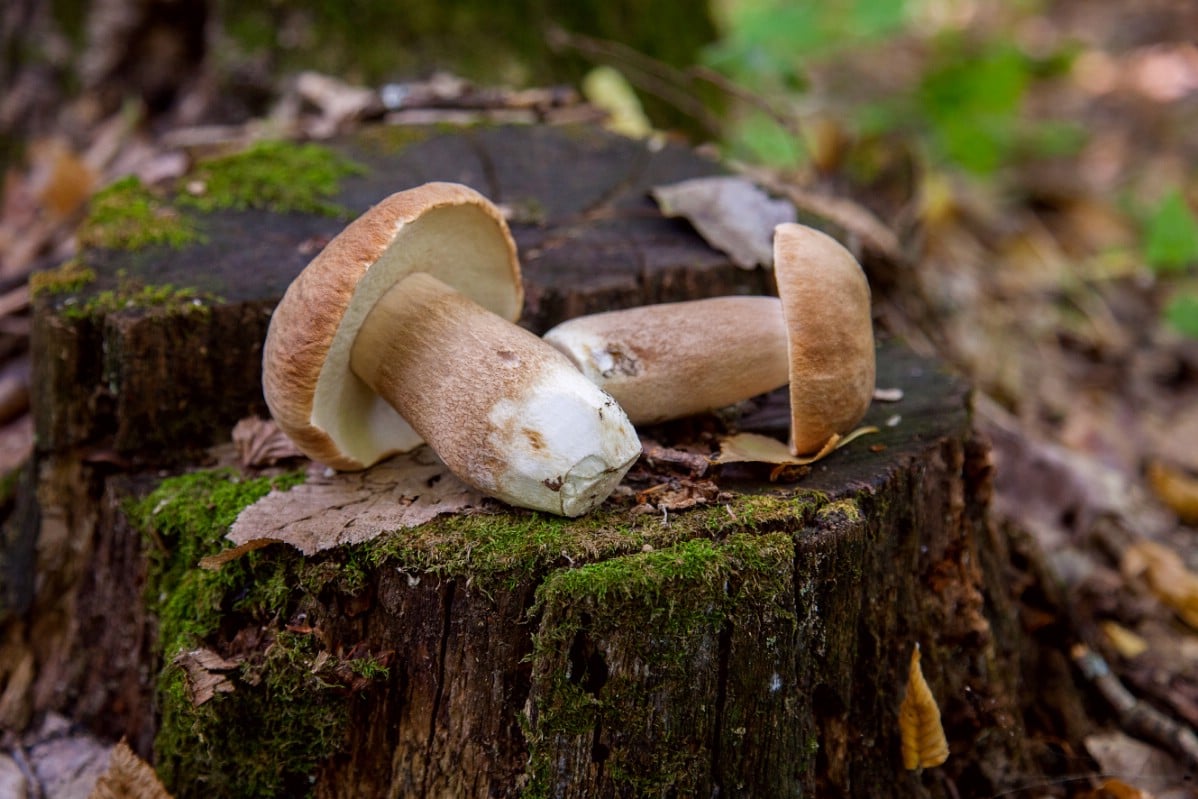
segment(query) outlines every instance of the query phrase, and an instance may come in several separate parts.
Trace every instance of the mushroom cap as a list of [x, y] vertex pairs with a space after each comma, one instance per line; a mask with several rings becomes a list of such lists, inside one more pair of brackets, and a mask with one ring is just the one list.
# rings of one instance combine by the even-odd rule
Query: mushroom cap
[[476, 190], [455, 183], [430, 183], [388, 196], [354, 221], [326, 245], [290, 286], [274, 312], [263, 351], [263, 390], [274, 420], [307, 456], [338, 469], [362, 469], [389, 455], [418, 447], [423, 440], [388, 402], [373, 392], [350, 368], [350, 353], [359, 329], [379, 298], [408, 274], [425, 271], [502, 318], [515, 322], [522, 310], [523, 292], [515, 244], [500, 211]]
[[832, 435], [848, 433], [862, 418], [870, 405], [875, 385], [875, 349], [872, 325], [870, 288], [862, 268], [852, 254], [830, 235], [798, 223], [786, 223], [775, 228], [774, 257], [776, 278], [786, 320], [790, 361], [791, 449], [796, 456], [819, 451]]

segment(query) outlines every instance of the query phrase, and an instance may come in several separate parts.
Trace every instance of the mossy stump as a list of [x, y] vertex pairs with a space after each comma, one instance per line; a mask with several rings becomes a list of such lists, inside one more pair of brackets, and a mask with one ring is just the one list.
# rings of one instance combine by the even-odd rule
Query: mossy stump
[[[9, 680], [22, 658], [33, 658], [36, 677], [5, 692], [1, 722], [12, 728], [49, 709], [64, 712], [103, 735], [127, 738], [179, 796], [952, 796], [1001, 792], [1026, 774], [1014, 668], [1019, 631], [1005, 584], [1006, 547], [987, 520], [991, 473], [986, 445], [972, 432], [967, 386], [893, 342], [880, 349], [879, 385], [904, 390], [900, 403], [876, 403], [867, 421], [880, 427], [790, 482], [770, 483], [768, 470], [729, 466], [713, 475], [721, 494], [694, 508], [645, 514], [618, 500], [577, 521], [503, 509], [448, 517], [308, 557], [277, 543], [207, 571], [197, 561], [228, 546], [222, 537], [240, 509], [297, 475], [262, 477], [213, 466], [212, 450], [242, 416], [263, 412], [258, 359], [270, 312], [286, 285], [343, 220], [394, 190], [435, 178], [470, 183], [511, 209], [529, 286], [525, 322], [534, 331], [586, 311], [721, 294], [770, 292], [768, 273], [739, 270], [680, 222], [661, 218], [645, 195], [648, 187], [718, 170], [681, 147], [655, 148], [588, 129], [526, 127], [459, 130], [374, 129], [306, 155], [318, 190], [300, 203], [262, 188], [238, 196], [274, 196], [272, 207], [213, 204], [166, 191], [137, 198], [139, 213], [184, 226], [188, 238], [120, 247], [98, 227], [78, 262], [40, 280], [35, 321], [37, 457], [25, 476], [29, 489], [4, 531], [1, 675]], [[911, 650], [917, 643], [953, 752], [946, 765], [919, 773], [902, 769], [897, 720]], [[695, 431], [686, 424], [654, 431], [668, 444]], [[670, 466], [647, 464], [648, 473], [671, 480]]]

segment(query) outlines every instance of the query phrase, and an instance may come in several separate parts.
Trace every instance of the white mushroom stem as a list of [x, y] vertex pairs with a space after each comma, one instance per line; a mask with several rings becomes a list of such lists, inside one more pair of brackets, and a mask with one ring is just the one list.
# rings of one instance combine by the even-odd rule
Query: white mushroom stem
[[585, 376], [616, 398], [634, 424], [649, 424], [717, 409], [787, 385], [790, 375], [786, 325], [780, 300], [773, 296], [726, 297], [646, 306], [579, 317], [560, 324], [545, 334], [544, 339], [564, 353]]
[[352, 348], [350, 366], [353, 372], [396, 409], [459, 478], [488, 494], [518, 506], [571, 516], [584, 514], [605, 500], [640, 454], [640, 443], [633, 426], [616, 402], [577, 371], [565, 357], [531, 333], [494, 314], [426, 273], [413, 273], [383, 295], [365, 319]]

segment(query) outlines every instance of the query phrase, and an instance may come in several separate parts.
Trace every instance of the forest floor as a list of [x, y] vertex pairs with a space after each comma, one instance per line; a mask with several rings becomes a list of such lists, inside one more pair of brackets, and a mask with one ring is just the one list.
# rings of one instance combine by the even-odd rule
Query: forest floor
[[[748, 124], [724, 150], [741, 160], [758, 157], [751, 174], [818, 200], [843, 202], [837, 219], [857, 235], [874, 287], [878, 326], [953, 364], [978, 387], [977, 424], [995, 443], [997, 520], [1015, 535], [1028, 566], [1020, 584], [1024, 628], [1044, 651], [1031, 659], [1027, 714], [1048, 782], [1027, 785], [1026, 796], [1198, 796], [1198, 508], [1198, 179], [1198, 6], [1172, 1], [1056, 0], [1034, 14], [1000, 3], [927, 3], [926, 29], [823, 53], [806, 66], [803, 91], [778, 99], [762, 84], [739, 94], [726, 114], [745, 123], [766, 107], [775, 122], [802, 141], [801, 156], [770, 149]], [[133, 102], [113, 107], [86, 95], [63, 103], [52, 125], [27, 143], [25, 159], [5, 173], [0, 228], [0, 474], [12, 474], [30, 454], [34, 438], [29, 413], [29, 274], [71, 257], [76, 226], [91, 194], [122, 175], [136, 174], [149, 185], [178, 178], [200, 156], [266, 136], [321, 138], [388, 115], [386, 92], [311, 74], [279, 82], [267, 116], [222, 119], [210, 85], [199, 80], [184, 92], [169, 115], [151, 116]], [[427, 99], [410, 120], [533, 118], [597, 118], [595, 110], [566, 90], [481, 92], [448, 77], [402, 87]], [[1033, 680], [1052, 662], [1065, 662], [1088, 700], [1083, 707], [1055, 703]], [[605, 52], [635, 87], [644, 65], [615, 50]], [[901, 242], [898, 250], [876, 245], [877, 224]], [[21, 92], [5, 99], [5, 118], [21, 113]], [[1097, 656], [1110, 667], [1113, 679], [1085, 671]]]

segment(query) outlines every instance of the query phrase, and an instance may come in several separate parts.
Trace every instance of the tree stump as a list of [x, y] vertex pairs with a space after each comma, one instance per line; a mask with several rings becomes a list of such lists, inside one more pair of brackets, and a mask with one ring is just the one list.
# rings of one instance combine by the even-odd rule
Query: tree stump
[[[328, 149], [354, 163], [320, 207], [208, 209], [185, 196], [142, 196], [153, 220], [192, 225], [190, 242], [117, 249], [99, 220], [82, 258], [39, 282], [35, 327], [37, 455], [5, 539], [1, 721], [11, 728], [46, 710], [61, 712], [149, 757], [177, 796], [877, 796], [978, 795], [1007, 789], [1028, 773], [1016, 687], [1018, 628], [1004, 579], [1006, 543], [989, 524], [990, 465], [987, 447], [971, 428], [968, 387], [933, 363], [887, 341], [879, 354], [879, 385], [904, 391], [898, 403], [876, 403], [866, 421], [880, 428], [799, 474], [771, 483], [769, 469], [728, 465], [702, 477], [669, 460], [642, 459], [625, 494], [582, 519], [568, 520], [494, 506], [310, 555], [276, 543], [209, 570], [198, 561], [229, 546], [222, 536], [243, 506], [298, 479], [294, 473], [247, 474], [219, 465], [218, 448], [239, 418], [264, 411], [259, 385], [261, 345], [273, 304], [314, 252], [353, 215], [393, 191], [435, 178], [469, 183], [510, 209], [527, 281], [526, 325], [536, 331], [580, 313], [661, 301], [772, 291], [768, 272], [739, 270], [680, 221], [662, 218], [646, 195], [651, 186], [719, 171], [717, 166], [678, 146], [654, 147], [584, 128], [500, 127], [463, 130], [371, 128]], [[923, 771], [903, 770], [897, 717], [916, 645], [952, 750], [947, 764]], [[714, 416], [650, 431], [665, 446], [709, 436]], [[653, 500], [661, 485], [690, 492], [694, 507]]]

